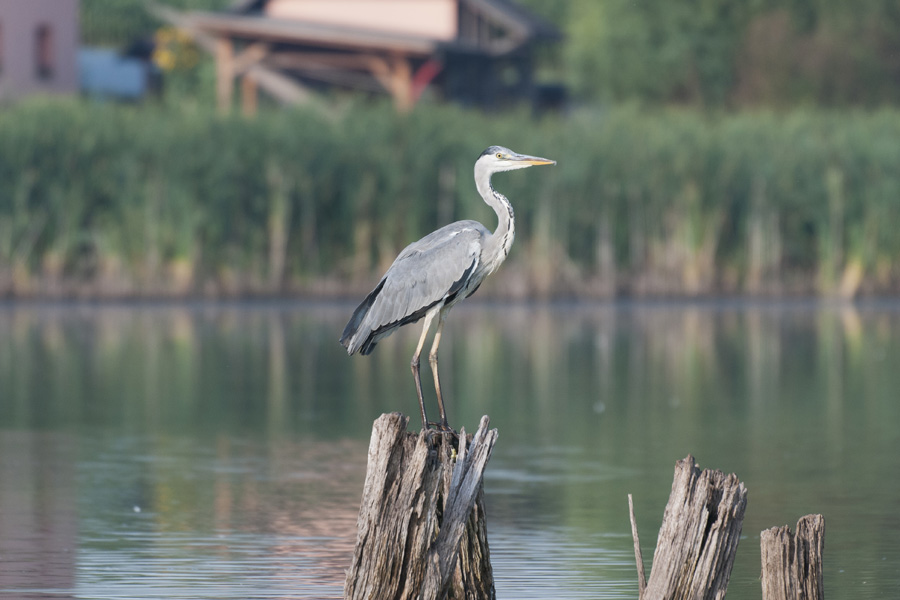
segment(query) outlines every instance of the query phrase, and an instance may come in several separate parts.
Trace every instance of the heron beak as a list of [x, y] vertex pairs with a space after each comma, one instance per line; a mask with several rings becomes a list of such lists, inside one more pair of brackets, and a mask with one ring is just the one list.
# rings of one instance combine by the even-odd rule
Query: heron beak
[[556, 161], [544, 158], [534, 156], [524, 155], [518, 155], [512, 158], [517, 162], [523, 163], [529, 165], [555, 165]]

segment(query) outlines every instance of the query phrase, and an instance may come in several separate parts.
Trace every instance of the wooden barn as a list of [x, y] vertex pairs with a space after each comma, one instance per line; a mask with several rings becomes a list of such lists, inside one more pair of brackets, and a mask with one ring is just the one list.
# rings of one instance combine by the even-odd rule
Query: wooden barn
[[533, 79], [533, 52], [536, 44], [560, 39], [558, 29], [508, 0], [243, 0], [224, 13], [192, 12], [169, 18], [188, 30], [216, 56], [219, 106], [222, 111], [230, 110], [236, 83], [240, 86], [244, 112], [254, 112], [258, 88], [285, 102], [302, 101], [311, 91], [333, 87], [389, 94], [400, 111], [411, 108], [426, 89], [442, 98], [470, 105], [490, 107], [521, 100], [534, 101], [537, 88]]

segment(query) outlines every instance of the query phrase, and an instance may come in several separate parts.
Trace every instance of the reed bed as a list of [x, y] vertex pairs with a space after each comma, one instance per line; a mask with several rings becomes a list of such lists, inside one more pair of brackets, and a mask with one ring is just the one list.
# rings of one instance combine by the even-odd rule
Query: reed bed
[[150, 297], [280, 295], [330, 295], [357, 293], [372, 284], [404, 245], [454, 219], [477, 218], [492, 228], [496, 219], [475, 193], [471, 172], [474, 159], [484, 147], [496, 143], [559, 160], [558, 166], [495, 176], [495, 186], [510, 197], [516, 209], [518, 239], [508, 262], [482, 293], [518, 297], [704, 296], [725, 294], [857, 296], [900, 292], [900, 111], [839, 112], [808, 110], [711, 115], [689, 110], [642, 110], [628, 106], [537, 119], [527, 113], [488, 115], [449, 106], [422, 105], [408, 115], [396, 115], [389, 106], [349, 102], [333, 107], [266, 111], [253, 119], [218, 116], [192, 103], [181, 109], [157, 105], [121, 106], [76, 100], [33, 100], [0, 111], [0, 295], [20, 297]]

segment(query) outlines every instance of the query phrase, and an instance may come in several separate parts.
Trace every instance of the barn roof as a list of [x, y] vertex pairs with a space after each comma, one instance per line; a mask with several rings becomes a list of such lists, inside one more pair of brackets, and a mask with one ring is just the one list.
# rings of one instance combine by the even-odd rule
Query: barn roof
[[[472, 43], [462, 40], [451, 42], [435, 40], [429, 38], [365, 29], [284, 19], [276, 19], [263, 16], [265, 6], [269, 0], [236, 0], [226, 11], [215, 13], [193, 13], [193, 22], [207, 30], [259, 38], [303, 41], [341, 47], [400, 50], [414, 54], [430, 54], [439, 48], [472, 51], [477, 50]], [[561, 38], [561, 33], [554, 25], [509, 0], [455, 0], [463, 7], [490, 20], [494, 25], [508, 33], [515, 43], [498, 46], [509, 49], [523, 43], [540, 40], [555, 40]]]

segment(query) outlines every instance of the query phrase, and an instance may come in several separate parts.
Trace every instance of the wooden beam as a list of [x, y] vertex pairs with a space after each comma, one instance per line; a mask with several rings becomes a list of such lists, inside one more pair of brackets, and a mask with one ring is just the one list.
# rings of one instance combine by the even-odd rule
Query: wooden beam
[[383, 88], [378, 81], [373, 78], [370, 74], [349, 70], [324, 68], [318, 68], [304, 69], [298, 71], [303, 77], [338, 86], [370, 92], [384, 92]]
[[393, 99], [398, 110], [402, 112], [409, 110], [414, 104], [416, 95], [411, 60], [405, 55], [396, 53], [387, 58], [371, 53], [360, 53], [304, 52], [282, 51], [271, 55], [266, 59], [267, 63], [277, 67], [302, 71], [310, 77], [361, 89], [373, 89], [366, 79], [361, 79], [359, 71], [367, 71]]
[[258, 42], [250, 45], [245, 48], [238, 54], [234, 56], [232, 68], [235, 75], [239, 75], [244, 73], [254, 65], [263, 60], [269, 52], [269, 44]]
[[316, 68], [338, 68], [343, 69], [372, 71], [372, 60], [382, 62], [386, 71], [388, 65], [384, 60], [369, 54], [341, 54], [326, 52], [304, 52], [282, 51], [271, 55], [266, 59], [267, 64], [285, 68], [299, 69]]
[[295, 104], [311, 100], [312, 94], [307, 88], [286, 75], [262, 65], [255, 65], [249, 69], [248, 75], [252, 75], [257, 84], [269, 94], [279, 101], [288, 104]]
[[251, 16], [191, 11], [185, 15], [190, 28], [214, 35], [221, 35], [244, 39], [268, 40], [274, 43], [285, 43], [321, 46], [360, 51], [391, 51], [414, 54], [420, 56], [429, 56], [447, 43], [439, 40], [384, 32], [358, 30], [288, 19], [273, 19]]

